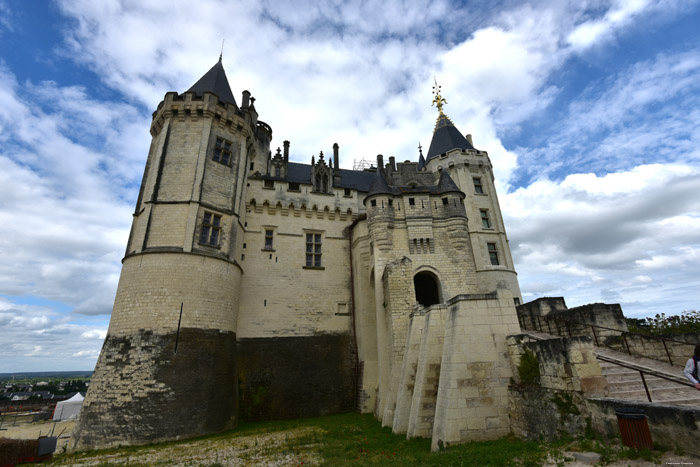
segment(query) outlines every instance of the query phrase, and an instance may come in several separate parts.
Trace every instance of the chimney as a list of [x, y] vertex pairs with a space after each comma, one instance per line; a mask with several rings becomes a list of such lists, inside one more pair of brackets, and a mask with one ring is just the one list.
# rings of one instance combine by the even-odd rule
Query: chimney
[[471, 134], [467, 134], [466, 137], [467, 141], [473, 146], [472, 136]]
[[249, 91], [245, 90], [244, 90], [242, 94], [242, 103], [241, 107], [243, 108], [247, 108], [249, 105], [250, 95], [251, 95]]
[[339, 170], [339, 147], [337, 143], [334, 143], [333, 148], [333, 159], [336, 170]]
[[337, 143], [334, 143], [333, 148], [333, 158], [334, 164], [333, 177], [333, 181], [334, 185], [339, 185], [341, 180], [341, 176], [339, 162], [339, 147]]
[[378, 154], [377, 157], [377, 166], [379, 170], [384, 169], [383, 156], [382, 154]]
[[286, 139], [283, 143], [284, 151], [284, 160], [285, 166], [288, 164], [289, 160], [289, 152], [290, 142], [287, 140]]
[[391, 170], [391, 172], [396, 172], [396, 167], [395, 158], [394, 156], [390, 156], [389, 158], [389, 162]]

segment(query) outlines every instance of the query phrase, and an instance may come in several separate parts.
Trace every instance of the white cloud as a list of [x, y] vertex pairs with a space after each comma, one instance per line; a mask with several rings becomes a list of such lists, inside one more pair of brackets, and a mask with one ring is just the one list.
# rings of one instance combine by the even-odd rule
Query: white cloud
[[[609, 44], [636, 27], [654, 25], [659, 16], [669, 18], [696, 3], [675, 0], [556, 2], [503, 0], [494, 8], [455, 5], [446, 1], [329, 2], [199, 1], [194, 9], [190, 2], [57, 0], [69, 22], [59, 22], [67, 42], [48, 47], [89, 70], [121, 99], [97, 99], [93, 88], [58, 84], [62, 80], [18, 82], [6, 65], [0, 65], [0, 255], [0, 293], [59, 301], [84, 316], [109, 313], [149, 141], [150, 113], [168, 90], [184, 91], [214, 64], [224, 37], [224, 62], [234, 95], [251, 90], [261, 117], [274, 128], [273, 148], [289, 138], [293, 160], [305, 162], [322, 150], [329, 154], [334, 141], [340, 145], [342, 166], [351, 167], [354, 159], [394, 155], [399, 160], [416, 160], [418, 141], [427, 149], [437, 112], [430, 108], [433, 75], [439, 80], [449, 104], [445, 109], [462, 132], [473, 134], [476, 147], [487, 150], [492, 160], [523, 291], [533, 299], [539, 294], [565, 294], [570, 303], [612, 298], [671, 303], [663, 294], [681, 295], [673, 284], [690, 284], [682, 275], [694, 274], [700, 214], [692, 186], [697, 186], [700, 139], [699, 83], [700, 63], [691, 42], [684, 51], [672, 50], [595, 81], [561, 114], [544, 123], [541, 138], [520, 149], [504, 142], [504, 134], [515, 135], [570, 97], [557, 79], [575, 55]], [[0, 324], [13, 330], [11, 346], [2, 346], [7, 356], [48, 352], [68, 336], [76, 342], [58, 350], [69, 362], [94, 360], [105, 323], [69, 322], [65, 315], [7, 305], [0, 300]], [[0, 18], [9, 10], [5, 1], [0, 0]], [[0, 19], [0, 34], [11, 25]], [[524, 180], [527, 185], [507, 195]]]

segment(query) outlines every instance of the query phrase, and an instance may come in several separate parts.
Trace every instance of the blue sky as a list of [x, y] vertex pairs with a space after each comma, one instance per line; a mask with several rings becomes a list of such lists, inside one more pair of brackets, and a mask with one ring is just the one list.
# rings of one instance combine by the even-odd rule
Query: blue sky
[[149, 146], [150, 115], [167, 91], [184, 91], [216, 62], [224, 38], [224, 64], [235, 96], [250, 89], [261, 118], [273, 127], [273, 146], [290, 139], [292, 160], [304, 162], [338, 142], [343, 167], [379, 154], [416, 161], [418, 141], [428, 147], [437, 111], [430, 107], [433, 76], [438, 79], [448, 103], [444, 109], [462, 132], [472, 134], [476, 148], [488, 151], [494, 165], [500, 201], [525, 301], [542, 296], [564, 296], [570, 306], [596, 302], [620, 303], [628, 317], [700, 308], [700, 31], [699, 0], [480, 1], [289, 2], [200, 0], [195, 5], [184, 1], [0, 0], [0, 371], [92, 370], [106, 332], [137, 192]]

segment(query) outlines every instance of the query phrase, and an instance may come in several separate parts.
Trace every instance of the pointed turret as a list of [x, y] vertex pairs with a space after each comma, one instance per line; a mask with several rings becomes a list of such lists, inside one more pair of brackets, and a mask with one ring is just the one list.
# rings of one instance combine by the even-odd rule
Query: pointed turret
[[439, 194], [445, 194], [451, 192], [457, 192], [461, 193], [461, 191], [450, 176], [447, 170], [441, 170], [439, 181], [437, 186]]
[[232, 104], [238, 108], [237, 104], [233, 95], [220, 58], [220, 60], [192, 86], [186, 92], [192, 92], [201, 96], [206, 92], [215, 93], [221, 101]]
[[454, 125], [450, 118], [442, 110], [443, 105], [448, 103], [440, 94], [440, 86], [434, 86], [435, 99], [432, 104], [436, 104], [439, 112], [430, 146], [426, 160], [426, 163], [436, 156], [447, 152], [453, 149], [475, 149]]
[[423, 155], [422, 151], [422, 147], [419, 141], [419, 147], [418, 145], [419, 151], [419, 157], [417, 169], [418, 171], [422, 171], [425, 167], [425, 163], [426, 161]]
[[385, 179], [381, 168], [378, 168], [375, 177], [370, 186], [367, 197], [374, 195], [381, 194], [392, 194], [391, 189]]

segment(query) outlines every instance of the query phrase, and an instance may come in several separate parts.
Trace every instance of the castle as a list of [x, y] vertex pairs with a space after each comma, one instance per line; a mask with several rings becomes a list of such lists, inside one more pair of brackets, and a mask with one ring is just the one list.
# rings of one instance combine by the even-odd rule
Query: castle
[[73, 438], [75, 450], [144, 443], [217, 432], [233, 427], [239, 419], [275, 419], [313, 416], [349, 411], [370, 412], [397, 433], [432, 438], [435, 446], [471, 440], [494, 439], [509, 433], [507, 386], [512, 373], [507, 354], [506, 335], [520, 333], [515, 307], [522, 299], [495, 189], [489, 154], [473, 146], [471, 136], [461, 134], [444, 111], [439, 86], [434, 91], [438, 115], [427, 156], [419, 152], [416, 163], [377, 156], [377, 165], [358, 170], [340, 169], [340, 146], [311, 158], [310, 165], [290, 161], [290, 141], [271, 151], [272, 128], [258, 118], [252, 94], [243, 90], [240, 106], [234, 97], [220, 60], [185, 93], [168, 92], [152, 116], [152, 140], [136, 206], [109, 328]]

